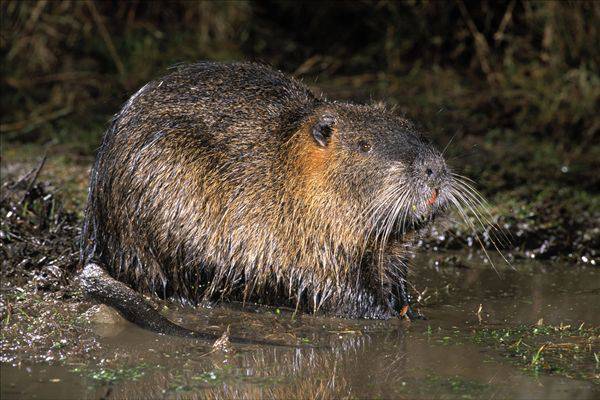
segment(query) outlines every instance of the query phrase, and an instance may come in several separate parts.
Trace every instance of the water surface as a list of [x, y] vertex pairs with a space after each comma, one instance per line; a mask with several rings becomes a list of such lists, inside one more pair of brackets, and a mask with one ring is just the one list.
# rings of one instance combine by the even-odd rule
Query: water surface
[[[229, 326], [232, 334], [303, 344], [299, 347], [234, 346], [234, 353], [211, 352], [211, 344], [153, 334], [126, 323], [110, 324], [92, 324], [92, 329], [81, 328], [79, 336], [66, 336], [67, 343], [92, 338], [94, 343], [74, 356], [68, 355], [45, 362], [31, 355], [26, 348], [15, 348], [3, 353], [1, 399], [25, 398], [51, 399], [140, 398], [393, 398], [428, 399], [499, 398], [591, 399], [600, 397], [599, 367], [592, 354], [600, 355], [599, 338], [593, 334], [584, 339], [578, 338], [574, 329], [581, 326], [595, 328], [600, 327], [600, 269], [527, 261], [515, 262], [512, 269], [497, 263], [497, 272], [480, 258], [462, 253], [457, 267], [446, 266], [441, 258], [416, 258], [413, 279], [425, 305], [418, 308], [429, 318], [424, 321], [352, 321], [305, 315], [295, 316], [287, 310], [244, 308], [234, 305], [198, 309], [171, 307], [170, 316], [186, 325], [219, 333]], [[512, 329], [535, 329], [539, 327], [571, 327], [549, 336], [526, 336], [517, 347], [546, 345], [541, 354], [540, 368], [534, 368], [531, 359], [523, 360], [510, 352], [514, 350], [482, 339], [478, 332], [508, 332]], [[573, 362], [559, 362], [554, 369], [549, 350], [557, 345], [565, 347], [564, 358], [573, 357]], [[569, 343], [579, 343], [574, 354]]]

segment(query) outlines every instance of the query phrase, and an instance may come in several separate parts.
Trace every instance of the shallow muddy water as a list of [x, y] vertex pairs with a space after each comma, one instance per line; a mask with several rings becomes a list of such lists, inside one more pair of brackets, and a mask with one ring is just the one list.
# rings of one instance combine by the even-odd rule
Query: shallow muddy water
[[[36, 356], [19, 346], [3, 347], [1, 399], [26, 398], [143, 398], [390, 398], [431, 399], [494, 398], [592, 399], [600, 396], [600, 367], [597, 359], [600, 355], [600, 270], [596, 268], [547, 264], [530, 261], [515, 262], [512, 269], [497, 263], [498, 273], [478, 257], [460, 253], [460, 268], [435, 263], [437, 257], [416, 259], [413, 280], [422, 296], [420, 309], [429, 319], [414, 321], [353, 321], [307, 316], [295, 316], [286, 310], [241, 308], [236, 306], [194, 309], [170, 306], [170, 317], [186, 325], [219, 333], [229, 325], [232, 335], [260, 337], [287, 343], [300, 343], [300, 347], [234, 346], [233, 353], [211, 352], [211, 344], [152, 334], [124, 322], [109, 324], [83, 322], [78, 334], [66, 334], [63, 344], [47, 349], [35, 347]], [[91, 338], [92, 342], [81, 351], [69, 353], [68, 349]], [[80, 304], [74, 308], [64, 308], [64, 313], [81, 313], [91, 305]], [[57, 347], [66, 352], [46, 363], [39, 356], [58, 353]], [[47, 307], [62, 308], [60, 302]]]

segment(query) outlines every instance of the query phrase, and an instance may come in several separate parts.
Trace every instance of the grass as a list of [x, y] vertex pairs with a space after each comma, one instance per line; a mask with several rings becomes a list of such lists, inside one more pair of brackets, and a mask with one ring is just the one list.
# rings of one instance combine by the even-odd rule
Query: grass
[[[483, 326], [474, 328], [470, 333], [462, 332], [457, 330], [449, 331], [445, 329], [432, 330], [430, 325], [423, 333], [428, 341], [432, 341], [442, 346], [455, 346], [469, 343], [473, 343], [492, 350], [526, 372], [535, 375], [554, 375], [574, 379], [582, 379], [600, 386], [600, 328], [587, 326], [583, 323], [578, 326], [560, 324], [556, 326], [544, 324], [508, 326], [497, 328]], [[498, 362], [492, 358], [485, 362]]]
[[476, 329], [472, 335], [472, 340], [476, 343], [492, 347], [525, 370], [535, 374], [545, 373], [559, 375], [571, 378], [585, 379], [600, 385], [600, 373], [598, 369], [598, 354], [600, 350], [600, 328], [594, 327], [587, 327], [583, 324], [577, 327], [562, 324], [558, 326], [546, 325], [538, 325], [532, 326], [522, 325], [510, 328], [493, 329], [489, 328]]
[[342, 85], [353, 97], [361, 93], [367, 98], [370, 90], [392, 93], [388, 98], [403, 111], [413, 112], [439, 128], [440, 109], [452, 114], [452, 120], [480, 137], [491, 131], [508, 129], [537, 138], [571, 144], [592, 144], [598, 129], [597, 103], [600, 93], [598, 41], [600, 6], [594, 2], [559, 3], [547, 2], [520, 2], [489, 4], [386, 2], [376, 5], [360, 2], [343, 4], [325, 3], [315, 8], [289, 2], [253, 3], [248, 2], [202, 3], [175, 1], [166, 6], [152, 4], [93, 2], [56, 3], [9, 0], [2, 3], [2, 75], [2, 136], [12, 141], [44, 143], [53, 140], [63, 144], [74, 144], [89, 154], [109, 118], [130, 95], [148, 81], [164, 73], [172, 64], [202, 60], [261, 60], [307, 80], [348, 77]]

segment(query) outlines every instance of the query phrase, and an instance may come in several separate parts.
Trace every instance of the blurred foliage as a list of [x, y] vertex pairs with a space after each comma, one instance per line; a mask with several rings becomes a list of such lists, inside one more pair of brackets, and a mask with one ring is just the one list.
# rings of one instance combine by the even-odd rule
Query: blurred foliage
[[203, 59], [263, 61], [307, 79], [312, 77], [373, 76], [401, 108], [419, 119], [433, 117], [423, 112], [423, 103], [439, 103], [458, 111], [456, 117], [475, 134], [484, 135], [501, 128], [586, 147], [598, 139], [600, 94], [600, 1], [529, 2], [513, 0], [507, 2], [427, 1], [369, 1], [309, 3], [280, 1], [243, 2], [175, 1], [171, 2], [119, 1], [1, 1], [1, 133], [3, 142], [48, 141], [89, 143], [88, 151], [94, 147], [110, 116], [128, 96], [147, 81], [162, 74], [171, 65]]

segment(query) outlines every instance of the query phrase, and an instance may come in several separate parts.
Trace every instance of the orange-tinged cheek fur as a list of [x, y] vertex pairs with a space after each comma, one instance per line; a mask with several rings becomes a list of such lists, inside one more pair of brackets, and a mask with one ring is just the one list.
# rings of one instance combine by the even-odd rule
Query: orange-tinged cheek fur
[[311, 136], [308, 128], [304, 128], [297, 133], [297, 139], [294, 144], [294, 148], [289, 153], [291, 156], [289, 160], [290, 164], [290, 175], [287, 180], [289, 192], [306, 214], [303, 221], [308, 222], [315, 213], [319, 214], [319, 203], [322, 208], [327, 200], [325, 197], [327, 189], [326, 183], [327, 167], [330, 160], [331, 152], [330, 148], [323, 148], [316, 143]]
[[[306, 231], [312, 242], [318, 244], [320, 255], [323, 248], [332, 248], [345, 249], [346, 256], [360, 252], [358, 249], [364, 245], [364, 235], [361, 235], [360, 223], [357, 218], [360, 213], [356, 206], [345, 197], [332, 179], [333, 174], [341, 168], [338, 158], [337, 149], [337, 132], [334, 131], [329, 143], [326, 147], [319, 146], [308, 132], [303, 130], [298, 132], [298, 136], [291, 160], [294, 178], [289, 180], [294, 186], [293, 192], [303, 208], [302, 224], [306, 225]], [[325, 268], [334, 268], [333, 264], [340, 265], [333, 263]]]
[[336, 143], [330, 143], [328, 147], [321, 147], [313, 140], [309, 133], [304, 131], [298, 132], [302, 137], [298, 144], [296, 151], [297, 157], [295, 161], [297, 164], [298, 170], [305, 183], [310, 186], [319, 187], [323, 186], [326, 171], [331, 154], [331, 148]]

